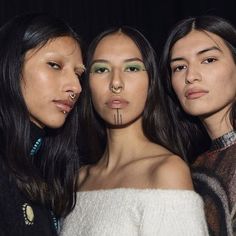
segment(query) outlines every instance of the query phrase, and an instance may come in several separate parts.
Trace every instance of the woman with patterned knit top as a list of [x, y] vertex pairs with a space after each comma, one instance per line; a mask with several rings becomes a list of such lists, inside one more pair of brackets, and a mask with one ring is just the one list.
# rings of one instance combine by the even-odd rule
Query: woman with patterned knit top
[[[210, 235], [217, 236], [232, 236], [236, 234], [236, 106], [235, 102], [236, 96], [236, 31], [234, 27], [224, 19], [214, 16], [203, 16], [199, 17], [186, 19], [177, 24], [171, 32], [164, 48], [162, 60], [163, 76], [166, 87], [172, 95], [169, 106], [172, 107], [172, 114], [175, 124], [176, 132], [182, 141], [183, 146], [188, 150], [193, 149], [199, 144], [205, 146], [209, 149], [192, 161], [192, 174], [196, 191], [202, 195], [205, 203], [205, 209]], [[209, 137], [212, 140], [210, 145], [208, 141]], [[175, 93], [171, 90], [171, 82]]]
[[56, 235], [59, 229], [58, 218], [64, 217], [70, 212], [74, 205], [75, 177], [77, 173], [77, 164], [78, 154], [77, 149], [78, 112], [76, 106], [73, 110], [81, 90], [79, 79], [84, 69], [81, 53], [80, 42], [76, 33], [65, 23], [59, 19], [43, 14], [24, 14], [16, 17], [0, 28], [0, 151], [0, 236], [49, 236]]
[[125, 235], [130, 236], [134, 235], [185, 236], [194, 236], [208, 235], [204, 214], [202, 199], [193, 189], [189, 168], [181, 158], [170, 151], [165, 131], [168, 120], [164, 106], [164, 96], [159, 85], [159, 80], [154, 51], [151, 46], [141, 33], [129, 27], [123, 27], [106, 31], [100, 34], [90, 45], [87, 56], [88, 78], [84, 81], [81, 99], [82, 126], [87, 134], [86, 143], [88, 156], [84, 153], [84, 165], [80, 170], [76, 205], [73, 211], [64, 221], [61, 236], [116, 236]]

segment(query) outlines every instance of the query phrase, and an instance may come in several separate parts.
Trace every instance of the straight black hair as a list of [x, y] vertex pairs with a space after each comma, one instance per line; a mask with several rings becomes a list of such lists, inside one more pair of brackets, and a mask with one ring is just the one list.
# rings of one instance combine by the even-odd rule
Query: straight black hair
[[[196, 156], [205, 151], [209, 147], [210, 139], [204, 127], [198, 118], [189, 115], [184, 112], [172, 87], [171, 82], [171, 71], [170, 64], [171, 50], [176, 42], [194, 30], [212, 33], [222, 38], [232, 55], [234, 61], [236, 64], [236, 30], [231, 23], [224, 19], [216, 16], [206, 15], [205, 16], [191, 17], [185, 19], [177, 23], [170, 33], [165, 43], [160, 63], [162, 77], [162, 81], [169, 97], [169, 103], [172, 119], [175, 125], [173, 133], [176, 133], [176, 140], [178, 140], [175, 147], [179, 150], [192, 161], [196, 158]], [[230, 120], [234, 129], [236, 129], [236, 104], [235, 101], [231, 108], [230, 115]]]
[[81, 96], [81, 121], [83, 129], [84, 144], [82, 148], [84, 151], [83, 156], [84, 164], [95, 163], [100, 159], [104, 151], [107, 142], [105, 122], [101, 119], [94, 109], [91, 97], [91, 92], [89, 86], [89, 74], [93, 56], [97, 46], [102, 39], [110, 35], [121, 33], [129, 37], [137, 46], [141, 53], [148, 76], [149, 81], [148, 94], [143, 113], [142, 126], [144, 134], [150, 141], [161, 145], [173, 152], [176, 153], [170, 144], [169, 139], [169, 135], [166, 131], [168, 125], [172, 125], [168, 121], [168, 112], [165, 105], [165, 97], [164, 90], [160, 82], [159, 73], [156, 61], [156, 53], [146, 38], [138, 30], [128, 26], [112, 28], [101, 33], [93, 40], [88, 49], [87, 56], [87, 75], [85, 79], [82, 83], [83, 89]]
[[34, 158], [30, 157], [31, 142], [30, 141], [30, 122], [29, 113], [21, 91], [20, 81], [26, 53], [30, 50], [42, 47], [48, 42], [62, 36], [68, 36], [72, 38], [80, 45], [80, 40], [78, 36], [63, 20], [44, 14], [31, 13], [17, 16], [1, 27], [0, 32], [0, 128], [2, 135], [2, 145], [5, 152], [1, 156], [3, 168], [7, 169], [12, 179], [15, 180], [18, 186], [31, 200], [43, 204], [52, 210], [58, 217], [67, 215], [72, 209], [74, 205], [75, 197], [74, 193], [78, 166], [78, 158], [77, 137], [78, 125], [77, 107], [69, 114], [64, 125], [60, 128], [56, 130], [47, 129], [47, 134], [43, 141], [43, 144], [39, 154], [39, 158]]

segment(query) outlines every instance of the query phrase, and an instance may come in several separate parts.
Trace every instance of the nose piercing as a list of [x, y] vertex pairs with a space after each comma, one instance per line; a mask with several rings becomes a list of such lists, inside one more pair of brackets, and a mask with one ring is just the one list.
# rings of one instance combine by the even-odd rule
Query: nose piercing
[[118, 94], [120, 93], [123, 87], [120, 85], [116, 87], [117, 86], [112, 85], [111, 84], [110, 89], [113, 93]]
[[69, 96], [73, 101], [76, 97], [76, 94], [73, 92], [69, 94]]

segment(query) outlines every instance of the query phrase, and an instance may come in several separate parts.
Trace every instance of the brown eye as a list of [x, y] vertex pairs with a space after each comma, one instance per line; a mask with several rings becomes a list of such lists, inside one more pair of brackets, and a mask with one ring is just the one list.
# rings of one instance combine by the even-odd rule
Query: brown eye
[[210, 57], [211, 58], [208, 58], [202, 62], [205, 64], [209, 64], [212, 63], [216, 61], [216, 58]]
[[173, 68], [173, 72], [179, 72], [187, 68], [185, 65], [180, 65], [178, 66], [177, 66]]
[[94, 73], [101, 74], [109, 72], [109, 69], [105, 67], [96, 67], [98, 68], [93, 68], [90, 73]]
[[103, 73], [108, 72], [108, 69], [106, 68], [100, 68], [95, 71], [97, 73]]
[[62, 68], [61, 67], [58, 63], [52, 62], [48, 62], [47, 64], [54, 69], [58, 70]]

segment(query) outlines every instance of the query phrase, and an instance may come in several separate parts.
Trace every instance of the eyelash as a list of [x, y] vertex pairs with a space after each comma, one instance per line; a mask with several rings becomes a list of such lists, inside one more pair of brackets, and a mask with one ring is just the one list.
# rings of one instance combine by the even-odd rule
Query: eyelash
[[[204, 60], [203, 61], [202, 63], [207, 64], [217, 61], [217, 59], [213, 57], [210, 57]], [[212, 60], [210, 63], [209, 60]], [[205, 62], [207, 63], [204, 63]]]
[[[205, 59], [200, 63], [203, 64], [210, 64], [216, 61], [217, 61], [217, 59], [213, 57], [210, 57]], [[182, 71], [182, 70], [187, 68], [187, 66], [183, 65], [179, 65], [175, 67], [174, 67], [172, 71], [174, 72], [178, 72]]]
[[59, 70], [60, 68], [61, 70], [61, 66], [57, 63], [53, 62], [49, 62], [47, 63], [51, 68]]
[[106, 73], [110, 71], [108, 68], [104, 67], [95, 67], [94, 69], [93, 67], [90, 73], [94, 73], [101, 74]]
[[141, 67], [143, 66], [140, 65], [129, 65], [131, 66], [127, 66], [124, 70], [126, 72], [135, 72], [144, 71], [145, 69]]
[[[56, 70], [60, 70], [61, 69], [61, 65], [57, 64], [59, 63], [51, 62], [46, 63], [52, 68]], [[75, 74], [78, 78], [80, 80], [82, 76], [83, 72], [82, 73], [78, 73], [76, 72]]]
[[[129, 65], [131, 66], [127, 66], [124, 68], [124, 72], [134, 72], [145, 71], [145, 69], [138, 65]], [[100, 74], [107, 73], [111, 71], [111, 69], [104, 67], [96, 67], [98, 68], [94, 67], [96, 68], [92, 68], [90, 73], [95, 73]]]
[[179, 72], [183, 70], [184, 69], [186, 69], [186, 66], [184, 65], [179, 65], [175, 67], [174, 67], [172, 71], [175, 72]]

